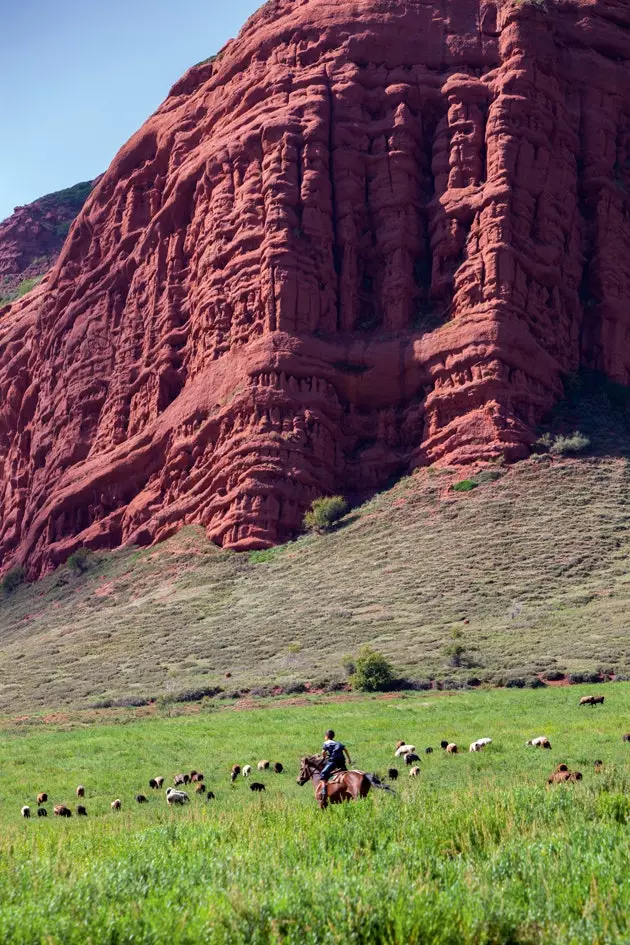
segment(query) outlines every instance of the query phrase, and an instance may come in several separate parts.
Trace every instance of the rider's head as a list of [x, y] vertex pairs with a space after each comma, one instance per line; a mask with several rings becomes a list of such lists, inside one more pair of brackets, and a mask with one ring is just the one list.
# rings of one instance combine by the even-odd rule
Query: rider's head
[[334, 739], [335, 734], [333, 730], [331, 729], [326, 731], [325, 736], [328, 739]]

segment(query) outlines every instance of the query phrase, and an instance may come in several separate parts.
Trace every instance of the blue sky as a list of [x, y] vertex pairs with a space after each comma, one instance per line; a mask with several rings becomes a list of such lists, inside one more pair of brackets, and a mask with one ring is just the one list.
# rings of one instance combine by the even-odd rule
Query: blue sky
[[91, 178], [106, 169], [116, 152], [163, 100], [172, 84], [188, 67], [216, 52], [230, 37], [235, 36], [246, 19], [261, 3], [257, 0], [47, 0], [0, 0], [0, 221], [10, 214], [15, 206], [27, 203], [42, 195]]

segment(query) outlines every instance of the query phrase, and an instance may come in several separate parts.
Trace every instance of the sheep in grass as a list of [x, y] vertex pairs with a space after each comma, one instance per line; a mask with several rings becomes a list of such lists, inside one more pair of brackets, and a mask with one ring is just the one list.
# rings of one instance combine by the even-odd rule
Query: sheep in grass
[[72, 812], [66, 805], [60, 804], [55, 806], [53, 812], [55, 816], [66, 817], [72, 817]]
[[407, 766], [409, 766], [420, 760], [418, 755], [414, 753], [408, 753], [404, 755], [404, 761]]
[[210, 790], [208, 790], [206, 796], [207, 801], [214, 800], [215, 798], [215, 793]]
[[139, 804], [143, 804], [148, 803], [148, 798], [143, 794], [139, 794], [135, 795], [135, 801]]
[[241, 766], [237, 764], [233, 764], [231, 771], [230, 778], [233, 784], [235, 782], [241, 772]]
[[415, 753], [416, 749], [413, 745], [403, 742], [398, 744], [394, 754], [395, 757], [402, 757], [407, 754], [411, 753]]
[[446, 749], [449, 744], [450, 743], [446, 740], [441, 740], [440, 745], [440, 746], [442, 750], [446, 750]]
[[122, 801], [120, 799], [116, 799], [111, 802], [110, 807], [113, 811], [117, 811], [121, 810], [122, 805]]
[[158, 788], [158, 787], [156, 779], [152, 778], [150, 779], [149, 780], [149, 785], [150, 789], [155, 790], [159, 789]]
[[259, 771], [268, 770], [270, 766], [270, 764], [269, 760], [260, 760], [257, 764], [257, 770]]
[[526, 742], [526, 747], [538, 747], [544, 749], [551, 749], [551, 744], [549, 740], [546, 736], [541, 736], [531, 739]]
[[623, 735], [623, 739], [621, 739], [625, 742], [630, 742], [630, 733], [627, 733]]
[[189, 795], [184, 791], [177, 791], [172, 788], [168, 788], [166, 791], [166, 799], [169, 806], [177, 805], [182, 806], [189, 801]]
[[458, 748], [456, 744], [454, 743], [449, 743], [446, 748], [445, 750], [447, 754], [454, 754], [458, 753]]
[[430, 747], [426, 747], [424, 751], [426, 753], [424, 754], [429, 754], [433, 753], [433, 748], [429, 746]]
[[26, 805], [21, 808], [21, 816], [26, 819], [30, 818], [31, 814], [31, 810], [29, 806], [27, 805]]
[[83, 785], [79, 785], [76, 789], [76, 793], [75, 791], [77, 797], [82, 798], [85, 796], [85, 788]]
[[410, 769], [409, 773], [409, 777], [413, 778], [417, 777], [420, 773], [420, 767], [418, 766], [414, 766]]
[[76, 809], [76, 812], [78, 816], [87, 816], [87, 811], [86, 807], [82, 805], [78, 805]]
[[205, 783], [201, 782], [202, 783], [198, 783], [195, 789], [195, 793], [199, 795], [204, 794], [205, 794], [206, 790], [206, 786]]
[[159, 776], [154, 779], [156, 783], [158, 789], [162, 788], [165, 779], [163, 776]]
[[243, 766], [242, 771], [242, 777], [247, 778], [251, 775], [252, 771], [252, 766], [248, 764]]
[[193, 782], [200, 783], [204, 781], [204, 774], [201, 772], [196, 772], [194, 777], [193, 778], [191, 774], [191, 782]]
[[603, 769], [603, 761], [601, 760], [595, 760], [594, 765], [594, 769], [596, 773], [601, 773]]
[[37, 803], [38, 807], [47, 802], [48, 801], [48, 797], [47, 793], [43, 792], [40, 792], [37, 796]]
[[265, 785], [259, 782], [252, 782], [249, 786], [251, 791], [256, 792], [262, 792], [266, 790]]
[[174, 776], [173, 782], [175, 787], [188, 784], [190, 780], [189, 774], [178, 774]]
[[278, 774], [282, 773], [284, 769], [282, 763], [278, 762], [275, 762], [273, 767], [274, 773]]
[[389, 768], [388, 771], [388, 775], [389, 779], [393, 781], [397, 779], [399, 774], [398, 769], [394, 768]]
[[47, 817], [47, 811], [46, 809], [42, 807], [43, 808], [38, 808], [37, 812], [37, 816], [40, 817]]
[[492, 738], [482, 738], [477, 740], [470, 744], [469, 752], [478, 752], [488, 745], [492, 743]]

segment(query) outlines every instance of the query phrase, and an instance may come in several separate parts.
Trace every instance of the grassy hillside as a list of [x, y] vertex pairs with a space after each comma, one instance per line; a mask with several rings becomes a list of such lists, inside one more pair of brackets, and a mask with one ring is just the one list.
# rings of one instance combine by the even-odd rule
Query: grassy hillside
[[[124, 725], [86, 725], [81, 721], [25, 726], [18, 721], [3, 724], [0, 752], [0, 938], [6, 945], [122, 945], [198, 945], [331, 945], [351, 943], [394, 945], [545, 945], [626, 941], [630, 933], [629, 745], [620, 740], [630, 712], [630, 685], [608, 686], [604, 708], [577, 709], [584, 687], [514, 692], [434, 693], [333, 703], [326, 697], [302, 706], [248, 711], [202, 711], [194, 717], [139, 720], [127, 709]], [[331, 723], [347, 744], [358, 767], [386, 772], [399, 736], [437, 750], [421, 757], [419, 778], [411, 781], [403, 768], [393, 796], [378, 792], [363, 802], [318, 812], [310, 786], [296, 786], [298, 756], [319, 748], [323, 732]], [[169, 811], [162, 794], [148, 791], [148, 778], [192, 769], [203, 770], [216, 799], [208, 802], [193, 795], [188, 808]], [[81, 782], [86, 788], [87, 819], [20, 819], [20, 808], [44, 789], [49, 795], [48, 810], [61, 801], [75, 809], [74, 787]], [[253, 795], [242, 778], [232, 787], [227, 775], [233, 762], [255, 764], [260, 757], [283, 760], [284, 774], [264, 773], [265, 794]], [[436, 747], [444, 737], [464, 746], [483, 734], [494, 741], [483, 753], [447, 756]], [[546, 777], [560, 761], [584, 773], [579, 784], [546, 789]], [[524, 747], [525, 739], [544, 733], [552, 740], [552, 752]], [[151, 795], [142, 808], [133, 801], [138, 790]], [[120, 813], [110, 811], [111, 799], [123, 800]], [[594, 772], [594, 759], [605, 762], [600, 773]]]
[[[492, 682], [554, 670], [572, 672], [604, 670], [630, 674], [630, 570], [630, 470], [625, 393], [617, 405], [614, 390], [566, 400], [552, 421], [551, 432], [581, 428], [591, 437], [590, 454], [577, 458], [538, 456], [509, 468], [495, 466], [479, 471], [423, 469], [350, 513], [333, 534], [305, 537], [271, 551], [242, 555], [221, 551], [206, 541], [201, 529], [188, 528], [158, 547], [97, 555], [94, 568], [79, 577], [65, 567], [36, 584], [23, 586], [0, 604], [0, 711], [38, 709], [68, 703], [86, 705], [106, 698], [145, 697], [220, 685], [231, 690], [271, 683], [311, 682], [343, 677], [341, 658], [367, 641], [388, 655], [403, 677], [474, 678]], [[462, 493], [450, 488], [465, 475], [480, 485]], [[464, 650], [460, 667], [451, 666], [453, 638]]]

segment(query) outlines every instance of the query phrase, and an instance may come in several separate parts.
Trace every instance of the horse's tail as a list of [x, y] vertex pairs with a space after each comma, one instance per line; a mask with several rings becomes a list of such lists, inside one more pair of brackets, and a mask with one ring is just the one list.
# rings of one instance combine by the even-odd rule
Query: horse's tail
[[386, 791], [395, 795], [396, 793], [392, 788], [381, 780], [376, 773], [370, 773], [372, 774], [366, 772], [365, 775], [369, 782], [372, 787]]

